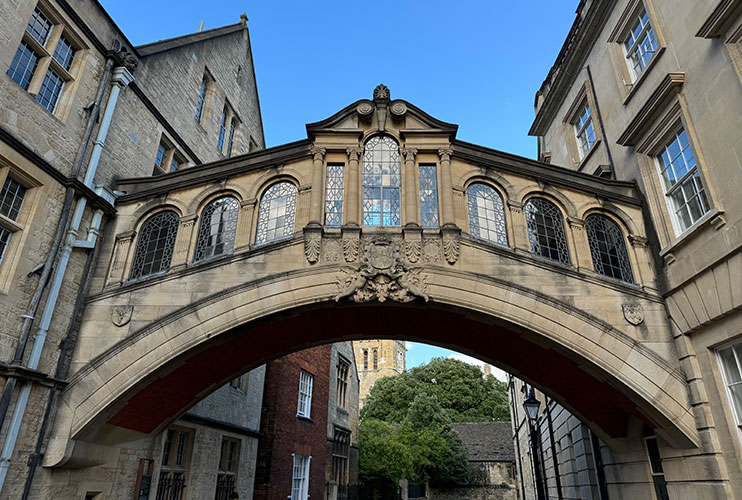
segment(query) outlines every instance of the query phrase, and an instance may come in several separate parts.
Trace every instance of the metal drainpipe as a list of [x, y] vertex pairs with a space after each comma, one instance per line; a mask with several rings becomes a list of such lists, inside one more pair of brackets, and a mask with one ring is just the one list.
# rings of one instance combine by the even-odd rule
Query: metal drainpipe
[[[64, 246], [62, 249], [42, 315], [38, 330], [34, 336], [28, 367], [34, 370], [38, 368], [43, 348], [72, 250], [74, 247], [91, 249], [95, 246], [103, 213], [99, 210], [95, 210], [87, 240], [76, 240], [88, 198], [83, 196], [78, 199]], [[104, 145], [121, 88], [133, 81], [133, 75], [124, 67], [118, 67], [113, 70], [112, 81], [114, 85], [111, 90], [83, 183], [92, 188], [92, 183]], [[25, 381], [21, 386], [5, 440], [0, 455], [0, 492], [2, 491], [15, 445], [20, 429], [32, 386], [31, 382]]]
[[[22, 365], [25, 350], [35, 315], [45, 289], [49, 282], [59, 248], [64, 238], [64, 229], [67, 225], [69, 218], [75, 191], [74, 187], [67, 187], [65, 196], [56, 231], [38, 283], [30, 302], [26, 313], [22, 316], [23, 322], [12, 365]], [[81, 171], [85, 156], [92, 137], [93, 129], [98, 120], [101, 103], [110, 78], [114, 60], [108, 59], [106, 63], [96, 95], [93, 108], [90, 113], [83, 138], [75, 160], [71, 177], [76, 179]], [[10, 401], [15, 389], [17, 378], [12, 376], [7, 379], [0, 402], [0, 429], [2, 428], [10, 405]]]

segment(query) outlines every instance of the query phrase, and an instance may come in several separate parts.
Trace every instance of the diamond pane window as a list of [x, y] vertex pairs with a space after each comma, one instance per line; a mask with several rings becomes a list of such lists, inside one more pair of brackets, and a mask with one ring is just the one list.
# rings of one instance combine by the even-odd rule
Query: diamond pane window
[[327, 171], [325, 197], [325, 225], [332, 226], [338, 226], [342, 225], [343, 219], [344, 178], [344, 164], [328, 164]]
[[27, 189], [19, 183], [10, 177], [6, 177], [2, 190], [0, 193], [0, 215], [4, 216], [15, 221], [17, 218], [21, 208]]
[[589, 105], [586, 101], [577, 116], [577, 120], [573, 123], [581, 158], [584, 158], [592, 148], [596, 141], [595, 132]]
[[12, 233], [6, 229], [0, 227], [0, 263], [2, 263], [3, 258], [5, 254], [7, 248], [9, 244]]
[[195, 113], [195, 119], [200, 122], [202, 117], [206, 95], [207, 87], [207, 79], [205, 75], [204, 75], [201, 83], [198, 97], [197, 101], [197, 105]]
[[309, 475], [311, 456], [298, 454], [293, 454], [292, 488], [290, 499], [293, 500], [307, 500], [309, 497], [308, 491]]
[[27, 90], [34, 72], [38, 63], [38, 57], [25, 42], [21, 42], [17, 50], [14, 58], [7, 72], [7, 74], [21, 86], [25, 90]]
[[65, 82], [53, 69], [49, 68], [45, 76], [37, 97], [37, 101], [49, 111], [53, 113], [55, 111], [58, 101], [60, 95], [64, 86]]
[[69, 70], [73, 60], [74, 56], [74, 49], [71, 43], [63, 36], [59, 39], [54, 52], [54, 58], [65, 70]]
[[429, 228], [434, 228], [439, 226], [439, 218], [438, 203], [436, 165], [420, 165], [419, 170], [420, 210], [422, 227]]
[[298, 402], [297, 415], [304, 417], [309, 418], [311, 413], [311, 405], [312, 395], [313, 379], [312, 375], [302, 370], [300, 373], [300, 380], [298, 398]]
[[164, 211], [156, 214], [148, 219], [143, 225], [140, 231], [131, 272], [130, 279], [134, 279], [166, 271], [169, 269], [173, 253], [179, 222], [179, 216], [173, 211]]
[[218, 256], [233, 253], [240, 203], [235, 197], [224, 197], [213, 201], [205, 207], [201, 215], [201, 220], [197, 239], [197, 243], [194, 261], [199, 261]]
[[223, 150], [225, 136], [226, 134], [226, 130], [227, 108], [225, 104], [221, 118], [217, 146], [220, 152]]
[[528, 233], [532, 253], [565, 264], [570, 264], [570, 259], [562, 215], [558, 208], [551, 202], [542, 198], [532, 198], [525, 204], [525, 210]]
[[401, 172], [399, 148], [395, 140], [388, 136], [378, 135], [373, 137], [366, 142], [363, 161], [363, 211], [362, 220], [364, 225], [399, 226], [401, 221], [401, 197], [400, 193], [401, 179]]
[[469, 216], [470, 236], [504, 246], [508, 245], [504, 206], [502, 198], [496, 190], [484, 183], [473, 183], [466, 190]]
[[633, 283], [633, 275], [624, 240], [624, 234], [616, 223], [603, 215], [591, 215], [586, 218], [585, 227], [595, 271], [600, 274], [629, 283]]
[[262, 244], [292, 235], [294, 231], [294, 224], [297, 195], [297, 188], [290, 182], [284, 181], [275, 184], [265, 191], [260, 201], [256, 244]]
[[42, 11], [36, 8], [30, 19], [26, 29], [29, 34], [43, 46], [45, 46], [52, 28], [52, 23]]
[[635, 79], [641, 74], [657, 51], [658, 46], [656, 41], [654, 32], [648, 18], [646, 11], [642, 10], [638, 15], [624, 42], [624, 48], [627, 60], [628, 60]]
[[699, 174], [694, 155], [689, 143], [685, 130], [681, 129], [664, 147], [657, 160], [667, 199], [672, 212], [675, 223], [680, 232], [685, 231], [709, 210], [709, 203]]

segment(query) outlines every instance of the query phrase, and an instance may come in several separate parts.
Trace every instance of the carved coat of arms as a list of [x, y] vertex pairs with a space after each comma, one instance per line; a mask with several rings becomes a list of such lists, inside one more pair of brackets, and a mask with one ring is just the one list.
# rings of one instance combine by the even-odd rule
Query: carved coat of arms
[[627, 322], [632, 325], [636, 326], [640, 324], [644, 321], [644, 315], [642, 306], [639, 304], [623, 304], [622, 307], [623, 314]]
[[419, 298], [428, 301], [426, 278], [421, 272], [421, 268], [413, 269], [408, 269], [401, 260], [399, 244], [387, 238], [374, 238], [365, 245], [363, 261], [358, 268], [342, 267], [343, 274], [338, 277], [338, 286], [339, 292], [335, 298], [336, 302], [346, 297], [356, 302], [368, 302], [374, 300], [381, 302], [389, 300], [400, 302], [410, 302]]
[[111, 316], [111, 320], [114, 325], [118, 327], [122, 327], [128, 324], [132, 317], [134, 307], [130, 305], [119, 305], [113, 307]]

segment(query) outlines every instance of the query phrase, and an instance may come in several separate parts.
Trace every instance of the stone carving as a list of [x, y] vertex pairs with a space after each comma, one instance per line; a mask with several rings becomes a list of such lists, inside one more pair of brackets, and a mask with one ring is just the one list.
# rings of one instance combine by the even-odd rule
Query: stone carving
[[371, 102], [365, 101], [358, 104], [356, 108], [357, 113], [361, 116], [362, 119], [367, 122], [373, 112], [374, 108]]
[[349, 157], [350, 162], [351, 161], [358, 161], [359, 157], [363, 152], [363, 148], [356, 146], [352, 147], [347, 147], [346, 152]]
[[442, 162], [446, 162], [450, 161], [450, 159], [453, 153], [453, 149], [451, 148], [442, 148], [438, 150], [438, 154], [440, 157]]
[[136, 58], [133, 54], [129, 52], [127, 48], [121, 47], [122, 48], [118, 51], [118, 55], [123, 64], [129, 71], [133, 71], [137, 68], [138, 62]]
[[313, 156], [314, 161], [322, 161], [324, 156], [326, 153], [326, 148], [314, 146], [310, 147], [310, 152]]
[[305, 231], [304, 238], [304, 245], [305, 257], [310, 264], [316, 263], [319, 259], [321, 247], [321, 233], [313, 231]]
[[405, 256], [410, 263], [415, 263], [419, 260], [421, 253], [421, 242], [422, 241], [418, 240], [405, 241]]
[[374, 90], [373, 95], [374, 100], [390, 100], [390, 91], [387, 86], [383, 84], [379, 84]]
[[442, 238], [443, 242], [443, 248], [444, 256], [446, 260], [449, 264], [453, 264], [457, 262], [459, 256], [460, 250], [460, 243], [458, 235], [448, 233], [444, 233]]
[[429, 262], [439, 262], [441, 253], [440, 241], [436, 239], [427, 239], [423, 245], [423, 259], [426, 263]]
[[417, 154], [418, 150], [417, 148], [407, 147], [403, 147], [402, 149], [401, 147], [401, 152], [404, 157], [406, 162], [413, 162], [415, 161], [415, 157]]
[[336, 302], [348, 296], [352, 301], [360, 303], [375, 300], [382, 302], [389, 300], [400, 302], [410, 302], [420, 298], [428, 302], [426, 278], [422, 273], [420, 268], [414, 269], [408, 269], [400, 259], [400, 244], [388, 238], [381, 237], [368, 241], [365, 245], [363, 262], [356, 268], [342, 267], [343, 274], [338, 276], [337, 284], [339, 291], [335, 298]]
[[394, 118], [400, 118], [405, 115], [407, 111], [407, 107], [405, 103], [401, 101], [395, 101], [391, 103], [390, 110]]
[[325, 239], [323, 257], [323, 261], [332, 263], [335, 262], [339, 262], [342, 258], [342, 248], [340, 240], [335, 238], [330, 239]]
[[111, 320], [114, 325], [118, 327], [122, 327], [129, 323], [132, 317], [134, 307], [130, 305], [121, 305], [113, 307], [111, 316]]
[[622, 306], [623, 314], [627, 322], [632, 325], [637, 326], [644, 321], [644, 315], [642, 306], [639, 304], [633, 303], [635, 304], [623, 304]]
[[357, 237], [343, 237], [343, 251], [346, 262], [353, 262], [357, 260], [359, 256], [360, 244], [360, 239]]

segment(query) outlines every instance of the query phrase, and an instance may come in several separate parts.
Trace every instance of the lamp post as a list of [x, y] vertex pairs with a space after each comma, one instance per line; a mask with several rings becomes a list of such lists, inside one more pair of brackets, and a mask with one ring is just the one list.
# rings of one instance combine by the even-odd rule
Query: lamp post
[[538, 413], [541, 403], [535, 396], [533, 387], [531, 388], [527, 398], [523, 401], [523, 406], [529, 422], [530, 438], [531, 444], [533, 465], [536, 484], [537, 500], [546, 500], [544, 485], [539, 457], [539, 442], [540, 438], [537, 426], [534, 425], [538, 418]]

